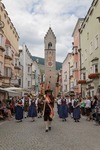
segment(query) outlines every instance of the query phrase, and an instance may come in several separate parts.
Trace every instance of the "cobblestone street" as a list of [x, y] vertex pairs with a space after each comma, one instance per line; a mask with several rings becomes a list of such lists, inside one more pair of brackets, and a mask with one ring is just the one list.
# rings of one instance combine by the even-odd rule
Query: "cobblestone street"
[[32, 123], [30, 118], [24, 119], [23, 118], [23, 122], [17, 123], [14, 118], [13, 121], [8, 121], [1, 123], [0, 124], [0, 150], [99, 150], [100, 148], [100, 127], [93, 124], [93, 122], [87, 122], [83, 117], [80, 122], [81, 123], [76, 123], [69, 117], [67, 121], [68, 122], [62, 122], [58, 117], [56, 113], [52, 126], [52, 130], [47, 133], [46, 134], [45, 129], [43, 119], [36, 119], [36, 121]]

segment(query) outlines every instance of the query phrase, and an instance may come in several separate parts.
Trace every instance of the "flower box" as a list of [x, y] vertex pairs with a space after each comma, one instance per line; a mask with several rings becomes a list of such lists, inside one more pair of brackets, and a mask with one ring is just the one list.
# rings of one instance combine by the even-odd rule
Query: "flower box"
[[92, 73], [88, 75], [88, 78], [92, 79], [99, 78], [100, 74], [100, 73]]
[[80, 80], [79, 79], [78, 84], [86, 84], [86, 80]]

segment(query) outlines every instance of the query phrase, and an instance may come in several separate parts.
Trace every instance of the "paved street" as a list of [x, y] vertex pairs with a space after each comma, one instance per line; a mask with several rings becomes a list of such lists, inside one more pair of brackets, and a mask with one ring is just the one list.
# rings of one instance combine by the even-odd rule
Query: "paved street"
[[13, 121], [6, 121], [2, 123], [0, 123], [0, 150], [100, 150], [100, 126], [96, 126], [92, 123], [94, 122], [87, 122], [83, 117], [80, 122], [81, 123], [76, 123], [69, 117], [67, 121], [68, 122], [62, 122], [58, 117], [56, 113], [53, 123], [51, 132], [45, 133], [44, 123], [42, 118], [40, 119], [36, 119], [36, 121], [32, 123], [30, 118], [24, 119], [23, 118], [23, 122], [19, 123], [17, 123], [13, 118]]

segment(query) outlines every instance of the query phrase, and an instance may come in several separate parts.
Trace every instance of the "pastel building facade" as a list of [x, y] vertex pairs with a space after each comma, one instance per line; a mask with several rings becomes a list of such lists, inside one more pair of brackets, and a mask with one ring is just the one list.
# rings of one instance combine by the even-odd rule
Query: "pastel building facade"
[[78, 84], [79, 79], [80, 81], [80, 64], [81, 66], [80, 61], [80, 50], [79, 52], [80, 46], [80, 35], [79, 31], [82, 23], [84, 19], [83, 18], [79, 18], [77, 22], [72, 35], [73, 39], [73, 44], [72, 42], [73, 49], [72, 47], [73, 61], [73, 75], [74, 81], [73, 88], [75, 95], [77, 95], [81, 94], [81, 86], [82, 85]]
[[[16, 30], [16, 29], [11, 21], [5, 8], [5, 7], [1, 1], [0, 2], [0, 23], [4, 24], [2, 25], [4, 26], [0, 27], [0, 87], [5, 88], [3, 87], [19, 86], [19, 77], [20, 73], [19, 60], [19, 48], [18, 50], [19, 44], [19, 36]], [[3, 99], [5, 94], [2, 93], [2, 91], [0, 91], [1, 99]]]
[[85, 18], [82, 24], [80, 31], [80, 40], [81, 46], [80, 44], [81, 52], [80, 50], [81, 56], [81, 71], [82, 89], [82, 95], [85, 96], [87, 95], [92, 96], [96, 94], [96, 91], [99, 84], [100, 86], [100, 0], [93, 0], [93, 1], [90, 8], [89, 9], [88, 13], [87, 13]]
[[70, 62], [72, 55], [73, 54], [69, 53], [68, 54], [64, 61], [62, 65], [62, 92], [64, 93], [68, 93], [70, 90], [70, 79], [69, 81], [70, 75]]

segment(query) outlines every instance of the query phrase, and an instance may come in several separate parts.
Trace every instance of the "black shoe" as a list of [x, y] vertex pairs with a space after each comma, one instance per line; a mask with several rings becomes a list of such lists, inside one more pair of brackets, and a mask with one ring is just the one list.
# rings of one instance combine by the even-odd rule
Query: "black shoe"
[[45, 132], [48, 132], [48, 129], [46, 129]]
[[67, 121], [66, 118], [65, 121]]
[[51, 127], [49, 127], [49, 130], [51, 130]]

